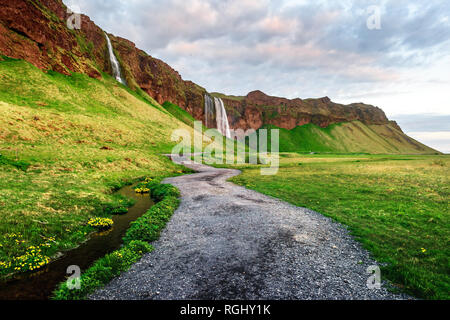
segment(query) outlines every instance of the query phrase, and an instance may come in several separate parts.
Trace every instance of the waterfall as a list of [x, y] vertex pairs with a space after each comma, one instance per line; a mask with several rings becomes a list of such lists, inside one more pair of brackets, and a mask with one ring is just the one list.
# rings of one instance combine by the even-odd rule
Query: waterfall
[[107, 43], [110, 59], [111, 64], [113, 73], [113, 75], [116, 79], [119, 82], [125, 85], [126, 85], [126, 83], [124, 79], [123, 79], [121, 75], [120, 66], [118, 61], [113, 51], [113, 48], [110, 40], [108, 36], [105, 31], [105, 38], [106, 36]]
[[205, 125], [208, 129], [209, 128], [214, 119], [215, 109], [214, 105], [214, 101], [209, 95], [205, 95]]
[[226, 111], [222, 99], [214, 97], [214, 100], [210, 95], [205, 95], [205, 126], [209, 128], [212, 124], [215, 116], [216, 123], [215, 124], [217, 129], [220, 133], [228, 138], [231, 138], [230, 128]]
[[218, 98], [214, 98], [216, 112], [216, 116], [217, 128], [222, 134], [228, 138], [231, 138], [231, 134], [227, 115], [222, 99]]

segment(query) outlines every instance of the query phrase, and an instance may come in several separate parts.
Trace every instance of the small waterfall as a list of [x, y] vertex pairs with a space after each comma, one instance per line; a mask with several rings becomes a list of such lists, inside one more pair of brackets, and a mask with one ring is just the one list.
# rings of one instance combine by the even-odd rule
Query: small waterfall
[[214, 98], [215, 103], [216, 113], [217, 128], [222, 134], [228, 138], [231, 138], [231, 134], [227, 115], [222, 99], [218, 98]]
[[215, 124], [217, 129], [220, 133], [228, 138], [231, 138], [230, 128], [226, 111], [222, 99], [205, 95], [205, 126], [210, 127], [213, 123], [215, 115], [216, 124]]
[[111, 64], [113, 73], [113, 75], [116, 79], [119, 82], [125, 85], [126, 85], [126, 83], [124, 79], [123, 79], [121, 75], [120, 66], [118, 61], [113, 51], [113, 48], [110, 40], [107, 34], [105, 32], [105, 38], [106, 36], [107, 43], [110, 59]]
[[205, 95], [205, 125], [208, 129], [210, 127], [214, 120], [215, 109], [214, 105], [214, 101], [209, 95]]

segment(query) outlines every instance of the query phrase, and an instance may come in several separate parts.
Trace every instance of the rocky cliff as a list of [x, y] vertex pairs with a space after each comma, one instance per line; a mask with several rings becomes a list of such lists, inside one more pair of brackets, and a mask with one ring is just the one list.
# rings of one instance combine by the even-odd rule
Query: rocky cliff
[[260, 91], [254, 91], [243, 97], [229, 97], [219, 94], [215, 94], [223, 99], [229, 114], [230, 125], [234, 128], [253, 129], [257, 129], [264, 125], [274, 125], [281, 128], [290, 129], [303, 125], [311, 123], [323, 127], [327, 127], [332, 124], [344, 122], [359, 121], [369, 125], [376, 124], [386, 124], [390, 123], [384, 112], [380, 108], [361, 103], [357, 103], [349, 105], [344, 105], [332, 102], [328, 97], [316, 99], [304, 99], [297, 98], [292, 100], [284, 98], [269, 96]]
[[[9, 57], [26, 60], [43, 70], [52, 70], [68, 75], [72, 72], [84, 73], [94, 78], [100, 78], [111, 71], [104, 32], [87, 16], [81, 15], [81, 30], [70, 30], [67, 26], [67, 20], [71, 15], [61, 0], [2, 0], [2, 8], [0, 15], [0, 53]], [[359, 120], [366, 124], [385, 124], [389, 122], [381, 109], [360, 103], [346, 106], [332, 102], [329, 98], [313, 99], [288, 99], [269, 96], [259, 91], [249, 93], [246, 97], [235, 97], [223, 96], [232, 128], [257, 129], [266, 124], [272, 124], [282, 128], [291, 129], [297, 126], [312, 123], [326, 128], [329, 124]], [[122, 38], [109, 35], [126, 80], [132, 90], [143, 90], [161, 104], [166, 101], [176, 104], [190, 113], [196, 120], [204, 120], [204, 96], [206, 90], [192, 82], [183, 80], [175, 70], [161, 60], [155, 59], [136, 47], [134, 43]]]
[[[81, 28], [72, 30], [67, 27], [67, 19], [72, 15], [61, 0], [2, 0], [2, 8], [0, 12], [0, 53], [11, 58], [23, 59], [43, 70], [53, 70], [68, 75], [72, 72], [77, 72], [87, 74], [91, 77], [98, 78], [102, 77], [102, 73], [111, 73], [106, 41], [103, 30], [99, 27], [85, 15], [81, 15]], [[167, 101], [177, 104], [192, 114], [198, 119], [202, 118], [203, 97], [206, 90], [189, 81], [184, 81], [178, 73], [165, 63], [148, 55], [128, 40], [110, 35], [111, 40], [127, 82], [133, 90], [143, 90], [160, 103]]]

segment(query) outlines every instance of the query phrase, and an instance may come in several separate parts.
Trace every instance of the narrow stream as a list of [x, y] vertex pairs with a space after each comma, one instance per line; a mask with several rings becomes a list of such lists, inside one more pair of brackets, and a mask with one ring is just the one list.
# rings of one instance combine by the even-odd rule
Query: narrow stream
[[0, 283], [0, 300], [48, 300], [60, 282], [64, 281], [68, 275], [66, 274], [67, 266], [76, 265], [80, 267], [82, 272], [92, 265], [94, 261], [119, 248], [122, 244], [122, 238], [125, 234], [131, 222], [143, 215], [154, 203], [148, 194], [147, 195], [135, 194], [133, 186], [127, 186], [118, 191], [117, 193], [136, 200], [136, 203], [130, 208], [127, 214], [113, 216], [114, 224], [113, 228], [106, 232], [93, 234], [88, 241], [79, 246], [78, 248], [65, 252], [61, 258], [52, 262], [44, 268], [32, 273], [25, 273], [5, 283]]

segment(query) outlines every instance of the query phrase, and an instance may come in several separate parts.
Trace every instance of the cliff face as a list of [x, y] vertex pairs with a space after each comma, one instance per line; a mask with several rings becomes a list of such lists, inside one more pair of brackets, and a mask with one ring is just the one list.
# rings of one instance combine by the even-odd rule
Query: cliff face
[[374, 124], [385, 124], [390, 123], [383, 111], [376, 107], [360, 103], [356, 104], [346, 105], [338, 104], [333, 102], [327, 97], [316, 99], [289, 99], [269, 96], [260, 91], [255, 91], [240, 99], [232, 98], [222, 97], [229, 113], [229, 120], [232, 128], [257, 129], [264, 125], [274, 125], [281, 128], [290, 129], [303, 125], [311, 123], [315, 124], [321, 127], [326, 127], [335, 123], [348, 122], [357, 120], [369, 125]]
[[[81, 30], [69, 30], [66, 22], [70, 14], [61, 0], [2, 0], [2, 10], [0, 10], [0, 53], [9, 57], [26, 60], [43, 70], [52, 70], [68, 75], [72, 72], [83, 73], [95, 78], [102, 78], [102, 72], [112, 74], [104, 32], [89, 17], [81, 15]], [[331, 102], [329, 98], [315, 99], [288, 99], [269, 96], [259, 91], [255, 91], [242, 98], [223, 97], [224, 102], [227, 107], [231, 128], [257, 129], [266, 124], [272, 124], [282, 128], [291, 129], [304, 124], [313, 123], [323, 127], [335, 123], [359, 120], [366, 124], [385, 124], [389, 122], [382, 109], [362, 104], [342, 105]], [[204, 95], [207, 91], [190, 81], [184, 81], [178, 73], [163, 61], [153, 58], [137, 48], [134, 43], [122, 38], [109, 35], [127, 83], [134, 90], [143, 90], [161, 104], [167, 100], [190, 112], [196, 120], [204, 120]]]
[[161, 104], [168, 101], [177, 105], [189, 112], [197, 119], [201, 120], [203, 117], [203, 97], [206, 92], [206, 90], [190, 81], [184, 81], [177, 71], [159, 59], [155, 59], [136, 47], [134, 43], [125, 39], [118, 37], [110, 36], [113, 46], [116, 50], [122, 66], [124, 70], [125, 77], [128, 83], [143, 90]]
[[19, 0], [2, 0], [2, 8], [0, 12], [0, 53], [13, 58], [26, 60], [38, 67], [45, 70], [50, 69], [68, 75], [72, 72], [85, 73], [92, 77], [99, 78], [101, 75], [93, 63], [92, 58], [80, 37], [74, 32], [68, 29], [65, 23], [66, 9], [60, 1], [54, 0], [31, 1]]
[[[2, 10], [0, 10], [0, 53], [7, 56], [18, 59], [23, 59], [43, 70], [53, 70], [68, 75], [72, 72], [83, 73], [95, 78], [100, 78], [102, 72], [111, 74], [111, 69], [104, 32], [89, 17], [81, 15], [81, 30], [70, 30], [67, 26], [67, 20], [71, 15], [61, 0], [42, 0], [38, 1], [24, 0], [2, 0]], [[109, 35], [124, 73], [127, 82], [133, 90], [140, 88], [146, 92], [161, 104], [166, 101], [174, 103], [185, 109], [200, 120], [202, 116], [203, 96], [206, 90], [189, 81], [184, 81], [179, 74], [168, 65], [160, 60], [153, 58], [137, 48], [133, 43], [125, 39]]]

